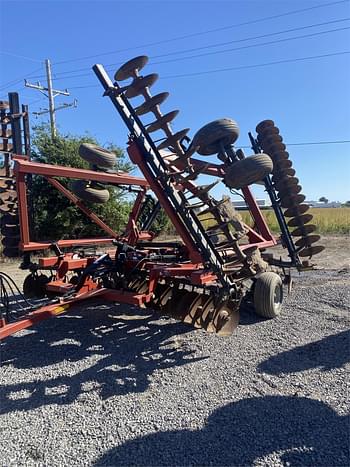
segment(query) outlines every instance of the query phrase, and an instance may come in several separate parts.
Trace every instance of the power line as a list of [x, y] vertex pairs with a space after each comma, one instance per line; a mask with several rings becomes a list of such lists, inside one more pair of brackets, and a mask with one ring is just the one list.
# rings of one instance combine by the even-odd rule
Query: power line
[[12, 53], [4, 51], [0, 51], [1, 54], [7, 55], [19, 58], [22, 58], [30, 61], [35, 62], [41, 63], [43, 61], [22, 55]]
[[[287, 146], [299, 146], [318, 145], [323, 145], [342, 144], [349, 144], [350, 140], [337, 140], [335, 141], [319, 141], [307, 142], [287, 143], [289, 142], [283, 143]], [[240, 148], [245, 149], [251, 149], [251, 146], [239, 146]]]
[[[350, 17], [330, 21], [310, 24], [305, 26], [278, 31], [266, 34], [228, 41], [215, 44], [210, 44], [205, 46], [177, 51], [164, 54], [155, 55], [150, 57], [151, 60], [158, 58], [201, 50], [242, 42], [264, 38], [297, 31], [346, 21], [350, 21]], [[156, 62], [157, 63], [166, 63], [172, 61], [176, 61], [218, 53], [223, 53], [227, 51], [239, 50], [249, 48], [291, 40], [301, 38], [309, 37], [313, 35], [317, 35], [343, 30], [343, 28], [342, 28], [319, 32], [308, 35], [297, 36], [294, 38], [287, 38], [274, 41], [257, 44], [248, 45], [233, 49], [227, 49], [223, 51], [217, 51], [205, 54], [193, 55], [188, 57], [178, 58], [166, 61]], [[70, 75], [73, 73], [81, 71], [92, 70], [89, 66], [83, 68], [65, 71], [55, 73], [55, 79], [63, 79], [61, 75]], [[117, 63], [106, 64], [107, 67], [122, 65], [122, 61]], [[76, 77], [87, 76], [87, 74], [78, 74], [71, 77]], [[41, 78], [43, 75], [32, 77], [35, 78]]]
[[[68, 63], [101, 56], [108, 55], [114, 53], [137, 49], [170, 42], [186, 38], [203, 35], [219, 31], [235, 28], [241, 26], [257, 23], [308, 11], [316, 9], [339, 4], [348, 3], [350, 0], [340, 0], [338, 1], [329, 3], [292, 11], [280, 14], [240, 23], [201, 32], [193, 33], [186, 35], [142, 45], [116, 51], [104, 53], [96, 55], [88, 56], [70, 60], [56, 62], [56, 64]], [[314, 27], [318, 25], [310, 25], [303, 27], [290, 29], [269, 34], [231, 41], [222, 44], [244, 41], [280, 34], [310, 27]], [[19, 79], [13, 80], [6, 83], [0, 87], [0, 91], [6, 89], [8, 86], [16, 84], [24, 79], [24, 77]], [[79, 71], [90, 70], [90, 67], [56, 73], [55, 75], [70, 74]], [[36, 76], [32, 76], [35, 72], [40, 70], [42, 68], [39, 68], [32, 71], [27, 77], [36, 78], [41, 78], [45, 75]], [[219, 46], [221, 44], [214, 44], [196, 49], [215, 47]], [[182, 53], [187, 52], [185, 51], [177, 51], [169, 54]], [[154, 58], [168, 55], [168, 54], [164, 54], [151, 57]], [[331, 21], [333, 22], [348, 20], [346, 19]], [[106, 66], [118, 65], [122, 63], [118, 63], [116, 64], [110, 64]], [[320, 25], [332, 23], [329, 22], [317, 24]], [[77, 75], [73, 77], [79, 77], [83, 75]], [[225, 51], [220, 51], [217, 53], [222, 53]], [[158, 63], [166, 63], [165, 61]], [[189, 49], [189, 51], [194, 49]]]
[[281, 60], [272, 62], [267, 62], [260, 64], [239, 66], [237, 67], [233, 67], [201, 71], [178, 75], [174, 75], [162, 76], [162, 79], [176, 78], [189, 77], [208, 74], [237, 70], [270, 66], [279, 64], [296, 62], [309, 60], [341, 55], [348, 54], [350, 53], [350, 51], [344, 51], [340, 52], [320, 55], [290, 59]]
[[[350, 27], [346, 27], [342, 28], [337, 28], [335, 29], [297, 36], [289, 38], [285, 38], [272, 41], [265, 42], [258, 44], [254, 44], [227, 49], [219, 51], [215, 51], [192, 55], [191, 56], [174, 58], [157, 62], [152, 62], [152, 65], [155, 65], [179, 61], [203, 57], [203, 56], [214, 55], [225, 53], [252, 48], [275, 44], [289, 41], [294, 40], [317, 36], [350, 29]], [[91, 71], [89, 68], [90, 72], [89, 73], [85, 73], [62, 77], [55, 78], [56, 80], [71, 79], [82, 77], [91, 76]], [[107, 65], [105, 69], [110, 70], [110, 65]]]
[[45, 97], [40, 97], [42, 98], [36, 99], [27, 103], [28, 106], [30, 106], [42, 101], [45, 100]]
[[[12, 85], [16, 84], [23, 81], [24, 78], [23, 77], [13, 80], [6, 83], [1, 86], [0, 87], [0, 91], [7, 88]], [[33, 70], [33, 71], [29, 73], [28, 77], [32, 77], [33, 74], [42, 69], [40, 67]]]
[[145, 44], [112, 51], [73, 59], [56, 62], [54, 63], [55, 65], [74, 62], [109, 55], [152, 46], [157, 45], [163, 44], [180, 40], [203, 35], [248, 25], [266, 21], [283, 17], [304, 12], [335, 5], [344, 3], [348, 3], [349, 0], [338, 0], [338, 1], [301, 9], [291, 11], [279, 14], [239, 23], [200, 32], [198, 32], [163, 40]]
[[[136, 49], [147, 47], [151, 45], [156, 45], [178, 40], [182, 38], [186, 38], [218, 31], [234, 28], [240, 26], [266, 21], [272, 19], [278, 18], [303, 12], [323, 7], [350, 2], [347, 0], [339, 0], [341, 1], [332, 2], [325, 4], [284, 13], [282, 14], [265, 17], [254, 20], [202, 32], [194, 33], [188, 35], [156, 42], [151, 44], [146, 44], [117, 51], [70, 60], [58, 62], [59, 64], [107, 55], [114, 53]], [[246, 41], [285, 33], [294, 31], [343, 21], [347, 21], [349, 18], [342, 19], [304, 26], [302, 27], [289, 29], [262, 35], [245, 38], [196, 48], [197, 49], [190, 49], [164, 54], [152, 56], [152, 59], [170, 55], [208, 48], [217, 47], [221, 45], [226, 45], [232, 43]], [[90, 67], [82, 68], [55, 73], [55, 76], [74, 73], [80, 71], [90, 70]], [[0, 91], [6, 89], [8, 86], [16, 84], [25, 78], [20, 78], [6, 83], [0, 87]], [[26, 76], [32, 78], [42, 78], [46, 75], [32, 76], [35, 72], [40, 70], [42, 68], [38, 68], [29, 73], [31, 74]], [[115, 63], [106, 65], [107, 67], [121, 64], [123, 63]], [[79, 77], [84, 75], [77, 75], [74, 77]], [[223, 51], [218, 51], [218, 53], [223, 53]], [[166, 61], [158, 63], [166, 63]], [[180, 59], [174, 59], [175, 61]]]
[[257, 47], [275, 44], [304, 38], [313, 37], [325, 34], [346, 30], [350, 29], [350, 27], [345, 27], [343, 28], [339, 28], [331, 30], [324, 31], [303, 35], [289, 38], [285, 38], [273, 41], [264, 42], [264, 43], [248, 45], [219, 51], [208, 52], [185, 57], [181, 57], [163, 61], [157, 62], [152, 63], [154, 64], [160, 64], [178, 61], [201, 57], [211, 55], [215, 55], [235, 51]]
[[[338, 52], [320, 55], [312, 56], [281, 60], [272, 62], [267, 62], [259, 64], [248, 65], [244, 65], [236, 67], [225, 68], [196, 72], [178, 75], [161, 76], [160, 79], [180, 78], [185, 77], [189, 77], [201, 75], [237, 70], [256, 68], [267, 66], [271, 66], [285, 63], [289, 63], [310, 60], [315, 59], [326, 58], [334, 56], [339, 56], [344, 55], [350, 53], [350, 51], [341, 51], [343, 52]], [[96, 87], [101, 87], [98, 85], [87, 85], [83, 86], [74, 86], [70, 89], [82, 89]]]
[[229, 41], [198, 47], [190, 49], [187, 49], [180, 51], [171, 52], [164, 54], [154, 56], [151, 58], [159, 58], [178, 54], [179, 53], [184, 53], [216, 47], [227, 45], [235, 43], [264, 38], [291, 32], [327, 25], [347, 21], [349, 21], [350, 19], [349, 17], [345, 18], [339, 19], [336, 20], [318, 23], [313, 24], [284, 30], [256, 36], [241, 39], [237, 39]]

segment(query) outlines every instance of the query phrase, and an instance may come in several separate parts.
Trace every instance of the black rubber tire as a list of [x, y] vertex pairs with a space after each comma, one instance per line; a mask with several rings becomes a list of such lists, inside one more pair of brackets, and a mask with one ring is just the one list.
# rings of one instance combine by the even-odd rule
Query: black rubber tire
[[5, 247], [2, 252], [3, 256], [11, 258], [14, 258], [20, 256], [20, 252], [18, 248], [14, 247]]
[[46, 284], [51, 280], [47, 275], [42, 274], [35, 276], [29, 274], [25, 279], [23, 283], [23, 293], [26, 298], [44, 298], [47, 294], [46, 288]]
[[18, 248], [19, 243], [20, 241], [20, 237], [18, 236], [13, 237], [11, 236], [6, 236], [2, 238], [1, 242], [5, 247], [14, 248]]
[[271, 319], [276, 317], [282, 312], [283, 290], [282, 281], [279, 275], [273, 272], [264, 272], [256, 280], [254, 288], [254, 305], [256, 313], [260, 316]]
[[239, 135], [239, 128], [237, 123], [233, 120], [227, 118], [223, 118], [211, 122], [204, 126], [195, 134], [191, 143], [191, 147], [198, 147], [197, 152], [202, 155], [208, 155], [217, 154], [220, 150], [220, 142], [225, 147], [232, 145], [237, 139]]
[[19, 236], [20, 232], [19, 230], [19, 226], [15, 225], [3, 225], [5, 226], [1, 226], [0, 231], [3, 236], [8, 236], [12, 237]]
[[12, 213], [8, 213], [1, 216], [0, 217], [0, 226], [2, 227], [6, 225], [18, 225], [19, 223], [19, 218], [18, 214]]
[[110, 151], [106, 149], [93, 144], [87, 143], [82, 143], [79, 148], [79, 155], [85, 160], [91, 164], [106, 168], [113, 168], [116, 163], [116, 155]]
[[76, 196], [85, 201], [93, 203], [103, 204], [109, 200], [110, 194], [108, 190], [102, 187], [102, 189], [90, 186], [85, 180], [76, 180], [71, 183], [71, 189]]
[[273, 163], [270, 157], [265, 154], [257, 154], [236, 162], [227, 168], [224, 180], [225, 183], [229, 188], [240, 189], [245, 186], [262, 181], [266, 176], [272, 172], [273, 168]]

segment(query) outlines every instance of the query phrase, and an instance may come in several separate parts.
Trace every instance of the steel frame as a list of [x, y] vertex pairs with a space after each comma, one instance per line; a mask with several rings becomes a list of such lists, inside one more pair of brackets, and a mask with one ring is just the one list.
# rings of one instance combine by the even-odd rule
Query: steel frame
[[[20, 233], [20, 249], [25, 252], [45, 249], [50, 247], [54, 243], [60, 248], [69, 248], [73, 246], [107, 243], [111, 243], [114, 239], [119, 238], [119, 235], [105, 223], [94, 213], [89, 209], [72, 193], [53, 177], [63, 177], [71, 179], [85, 179], [102, 182], [114, 185], [137, 186], [141, 188], [135, 204], [137, 208], [131, 212], [127, 227], [133, 242], [139, 239], [152, 239], [152, 235], [146, 232], [137, 232], [136, 225], [137, 214], [144, 195], [149, 186], [145, 180], [139, 177], [135, 177], [123, 172], [113, 173], [108, 173], [98, 172], [86, 169], [81, 169], [44, 164], [27, 160], [27, 159], [17, 155], [12, 157], [15, 163], [14, 168], [17, 189]], [[42, 176], [52, 185], [64, 195], [95, 223], [110, 236], [108, 237], [84, 239], [74, 239], [58, 240], [57, 242], [45, 241], [33, 242], [30, 238], [30, 234], [28, 212], [28, 203], [26, 185], [26, 175], [38, 175]]]
[[[13, 157], [15, 163], [14, 170], [17, 185], [21, 242], [20, 249], [25, 252], [48, 248], [53, 242], [34, 242], [30, 241], [26, 184], [27, 175], [41, 175], [80, 209], [110, 236], [105, 238], [60, 240], [54, 243], [58, 249], [82, 245], [105, 243], [110, 244], [117, 239], [135, 247], [137, 252], [144, 255], [144, 261], [127, 259], [130, 269], [142, 263], [140, 267], [148, 278], [148, 289], [142, 293], [106, 288], [88, 276], [79, 291], [73, 296], [67, 295], [57, 299], [57, 303], [43, 306], [29, 313], [14, 323], [0, 322], [0, 340], [43, 319], [66, 312], [74, 304], [83, 300], [92, 299], [132, 304], [141, 306], [150, 301], [159, 281], [174, 282], [182, 280], [194, 287], [221, 287], [229, 293], [231, 287], [235, 285], [234, 280], [223, 272], [224, 263], [220, 254], [215, 248], [198, 217], [191, 210], [183, 212], [182, 207], [186, 199], [181, 190], [177, 191], [167, 180], [164, 175], [169, 172], [169, 168], [179, 172], [183, 169], [181, 159], [174, 162], [164, 160], [138, 117], [122, 94], [117, 94], [116, 89], [101, 65], [95, 65], [94, 70], [102, 85], [126, 124], [131, 134], [128, 146], [128, 153], [132, 162], [137, 164], [145, 178], [136, 177], [121, 172], [114, 174], [43, 164], [26, 160], [19, 156]], [[72, 193], [59, 182], [55, 177], [63, 177], [71, 179], [86, 179], [114, 185], [139, 186], [139, 191], [126, 228], [126, 235], [119, 235], [93, 213]], [[139, 240], [152, 240], [153, 236], [147, 232], [139, 232], [136, 223], [147, 189], [151, 189], [166, 212], [187, 250], [189, 260], [170, 263], [148, 259], [147, 252], [157, 250], [157, 244], [143, 248]], [[70, 271], [82, 270], [95, 261], [96, 257], [84, 258], [74, 258], [72, 252], [48, 258], [39, 259], [38, 269], [48, 269], [56, 271], [55, 279], [47, 284], [47, 290], [65, 294], [74, 291], [74, 286], [65, 281], [66, 274]], [[255, 222], [254, 228], [248, 228], [248, 243], [240, 246], [242, 252], [253, 248], [260, 249], [275, 246], [278, 242], [271, 232], [249, 187], [245, 186], [242, 190], [247, 205]], [[203, 173], [220, 178], [225, 177], [225, 164], [209, 164], [191, 157], [191, 163], [194, 169]], [[182, 182], [183, 188], [191, 190], [196, 186], [189, 181]], [[243, 265], [237, 256], [237, 270]], [[169, 243], [169, 252], [176, 251]], [[115, 249], [110, 253], [115, 255]]]

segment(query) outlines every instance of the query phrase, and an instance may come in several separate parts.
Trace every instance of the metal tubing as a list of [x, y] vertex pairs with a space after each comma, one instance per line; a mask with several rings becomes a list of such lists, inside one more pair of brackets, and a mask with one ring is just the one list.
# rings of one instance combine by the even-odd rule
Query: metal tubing
[[243, 195], [247, 205], [251, 212], [254, 220], [259, 231], [266, 241], [267, 240], [272, 241], [275, 246], [278, 243], [272, 234], [253, 195], [249, 187], [247, 186], [242, 188]]
[[74, 179], [85, 179], [93, 181], [97, 181], [103, 183], [108, 183], [114, 185], [136, 185], [147, 188], [149, 187], [147, 181], [139, 177], [132, 176], [124, 172], [113, 173], [98, 172], [86, 169], [82, 169], [45, 164], [31, 161], [27, 161], [15, 156], [13, 158], [15, 162], [15, 170], [21, 173], [40, 175], [50, 177], [62, 177]]
[[87, 246], [101, 244], [112, 243], [115, 238], [109, 238], [103, 237], [101, 238], [97, 238], [75, 239], [70, 239], [54, 241], [44, 241], [23, 243], [24, 244], [20, 246], [22, 251], [29, 251], [42, 250], [46, 249], [50, 247], [54, 244], [61, 248], [70, 248], [74, 246]]
[[18, 93], [14, 92], [8, 93], [9, 99], [9, 107], [11, 121], [12, 139], [13, 148], [12, 152], [15, 154], [22, 155], [23, 153], [22, 143], [21, 130], [20, 117], [21, 117], [19, 101]]
[[106, 224], [94, 213], [83, 204], [79, 199], [79, 198], [72, 193], [67, 189], [58, 181], [50, 177], [45, 177], [51, 185], [52, 185], [57, 189], [65, 196], [83, 212], [87, 216], [103, 230], [108, 234], [116, 238], [118, 237], [118, 234]]
[[22, 250], [22, 245], [27, 244], [30, 240], [29, 227], [28, 212], [27, 195], [26, 191], [25, 174], [16, 172], [16, 187], [18, 203], [19, 224], [20, 228], [20, 247]]
[[202, 262], [202, 258], [198, 251], [196, 246], [192, 238], [184, 227], [182, 223], [179, 219], [179, 217], [169, 200], [166, 194], [155, 180], [147, 164], [144, 160], [137, 145], [134, 143], [128, 147], [128, 152], [132, 160], [136, 161], [149, 184], [169, 216], [178, 233], [187, 247], [188, 248], [190, 257], [194, 263]]

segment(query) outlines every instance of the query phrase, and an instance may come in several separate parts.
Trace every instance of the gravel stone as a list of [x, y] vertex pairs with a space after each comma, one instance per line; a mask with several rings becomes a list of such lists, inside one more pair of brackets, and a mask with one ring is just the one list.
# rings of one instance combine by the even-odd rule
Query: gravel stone
[[[67, 314], [48, 320], [3, 341], [1, 345], [0, 466], [258, 466], [349, 466], [349, 405], [346, 387], [349, 361], [350, 268], [343, 250], [349, 245], [348, 237], [338, 240], [339, 255], [335, 261], [331, 241], [327, 241], [331, 248], [320, 255], [320, 269], [295, 275], [293, 291], [285, 299], [283, 313], [275, 320], [263, 320], [252, 313], [247, 305], [241, 311], [240, 325], [231, 337], [220, 338], [151, 312], [123, 305], [103, 305], [89, 302], [73, 309]], [[0, 267], [11, 274], [15, 271], [19, 282], [23, 277], [13, 262]]]

